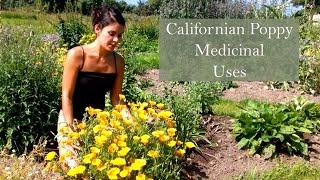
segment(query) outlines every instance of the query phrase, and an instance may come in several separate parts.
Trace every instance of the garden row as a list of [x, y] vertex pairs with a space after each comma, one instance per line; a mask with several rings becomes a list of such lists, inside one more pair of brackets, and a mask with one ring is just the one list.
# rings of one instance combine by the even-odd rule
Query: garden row
[[[118, 51], [126, 60], [126, 71], [123, 89], [127, 102], [132, 102], [130, 109], [138, 123], [137, 128], [123, 128], [131, 123], [128, 119], [117, 116], [117, 106], [113, 109], [107, 103], [107, 110], [102, 112], [98, 111], [92, 112], [85, 126], [79, 126], [79, 134], [70, 134], [70, 138], [76, 140], [80, 139], [87, 143], [80, 155], [80, 159], [83, 164], [70, 171], [62, 171], [65, 175], [76, 176], [80, 174], [88, 176], [101, 176], [107, 173], [112, 177], [129, 174], [140, 177], [151, 176], [156, 179], [163, 178], [179, 178], [181, 155], [185, 153], [187, 146], [192, 147], [191, 142], [203, 137], [204, 133], [200, 127], [201, 121], [201, 115], [215, 112], [211, 105], [217, 103], [223, 90], [233, 85], [229, 82], [216, 82], [212, 83], [198, 82], [183, 82], [172, 83], [173, 86], [179, 85], [184, 89], [182, 93], [177, 93], [169, 87], [165, 89], [163, 97], [144, 92], [147, 83], [137, 83], [135, 76], [139, 74], [143, 74], [146, 69], [158, 68], [158, 42], [157, 17], [128, 17], [128, 29], [125, 34], [123, 43]], [[52, 140], [56, 133], [56, 123], [60, 106], [61, 86], [61, 76], [65, 52], [71, 47], [89, 42], [94, 38], [83, 19], [73, 14], [69, 14], [55, 25], [59, 38], [54, 35], [43, 35], [23, 26], [0, 26], [0, 41], [3, 45], [0, 49], [0, 100], [0, 148], [20, 154], [30, 151], [39, 141], [41, 136], [45, 136]], [[242, 106], [243, 110], [236, 116], [233, 129], [240, 148], [249, 148], [251, 153], [261, 153], [267, 158], [271, 157], [284, 150], [290, 153], [299, 153], [307, 157], [307, 144], [302, 138], [303, 133], [313, 133], [319, 131], [319, 106], [297, 98], [294, 103], [287, 105], [277, 104], [273, 105], [248, 102]], [[319, 29], [315, 28], [302, 17], [301, 22], [301, 54], [300, 77], [299, 86], [306, 92], [316, 93], [320, 89], [319, 66]], [[115, 155], [110, 155], [105, 151], [112, 151]], [[53, 154], [46, 159], [53, 160]], [[81, 128], [86, 130], [81, 134]], [[103, 116], [107, 122], [101, 120]]]

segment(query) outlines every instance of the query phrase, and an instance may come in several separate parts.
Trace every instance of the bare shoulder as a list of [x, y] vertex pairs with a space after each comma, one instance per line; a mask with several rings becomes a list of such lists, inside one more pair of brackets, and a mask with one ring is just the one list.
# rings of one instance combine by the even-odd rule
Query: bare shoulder
[[117, 62], [121, 63], [119, 64], [124, 64], [124, 59], [120, 54], [116, 53], [115, 54]]
[[67, 58], [67, 64], [72, 65], [77, 67], [81, 67], [83, 59], [83, 51], [81, 47], [79, 46], [73, 48], [69, 50], [68, 49]]
[[119, 54], [117, 53], [115, 53], [115, 55], [118, 67], [124, 68], [125, 64], [124, 58]]

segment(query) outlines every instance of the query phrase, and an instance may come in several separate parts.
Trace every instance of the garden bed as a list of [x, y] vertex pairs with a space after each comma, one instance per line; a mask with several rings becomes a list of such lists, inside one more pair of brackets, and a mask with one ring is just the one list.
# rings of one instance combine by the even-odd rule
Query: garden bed
[[[183, 164], [183, 175], [188, 179], [231, 179], [237, 177], [241, 177], [245, 172], [252, 171], [260, 172], [274, 167], [280, 163], [291, 164], [301, 161], [306, 160], [313, 164], [320, 165], [320, 134], [304, 137], [309, 140], [309, 157], [305, 158], [296, 155], [290, 156], [287, 154], [280, 154], [277, 158], [266, 160], [259, 155], [250, 156], [247, 150], [239, 150], [236, 145], [237, 144], [231, 133], [231, 122], [232, 118], [227, 116], [209, 115], [204, 115], [202, 124], [206, 132], [205, 137], [213, 143], [211, 147], [207, 142], [198, 142], [199, 148], [189, 153]], [[286, 103], [296, 96], [300, 95], [309, 100], [318, 103], [320, 102], [320, 96], [315, 96], [301, 93], [297, 88], [298, 87], [291, 88], [287, 91], [279, 89], [271, 89], [267, 87], [265, 83], [255, 81], [253, 82], [236, 82], [238, 87], [229, 89], [224, 91], [222, 98], [236, 101], [240, 101], [246, 99], [252, 99], [267, 102], [282, 102]], [[144, 76], [137, 78], [140, 80], [149, 80], [153, 85], [147, 91], [155, 93], [160, 92], [163, 90], [167, 83], [159, 80], [159, 70], [148, 70]], [[178, 86], [177, 91], [183, 91]]]
[[[183, 164], [183, 172], [184, 176], [194, 179], [231, 179], [243, 175], [245, 172], [253, 170], [260, 172], [271, 168], [280, 163], [291, 164], [304, 160], [303, 158], [298, 156], [290, 156], [286, 154], [282, 154], [278, 157], [270, 160], [266, 160], [259, 155], [251, 156], [249, 155], [247, 150], [239, 150], [236, 145], [237, 144], [231, 133], [231, 118], [226, 116], [207, 115], [203, 117], [203, 122], [206, 133], [206, 138], [213, 142], [213, 147], [211, 147], [206, 143], [198, 143], [199, 147], [199, 150], [195, 150], [191, 153], [188, 156]], [[319, 148], [320, 140], [320, 134], [308, 137], [312, 145], [309, 147], [310, 157], [305, 159], [314, 164], [320, 165], [320, 146]]]

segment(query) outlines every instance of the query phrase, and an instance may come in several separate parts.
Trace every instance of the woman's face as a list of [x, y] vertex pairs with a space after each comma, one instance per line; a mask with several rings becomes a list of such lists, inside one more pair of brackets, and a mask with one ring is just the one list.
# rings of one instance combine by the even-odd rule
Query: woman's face
[[99, 41], [101, 46], [104, 47], [105, 50], [110, 52], [114, 51], [114, 50], [120, 42], [121, 42], [123, 33], [125, 29], [125, 27], [124, 26], [119, 24], [120, 23], [113, 23], [109, 25], [104, 27], [101, 29], [100, 27], [96, 27], [95, 29], [97, 36], [98, 41]]

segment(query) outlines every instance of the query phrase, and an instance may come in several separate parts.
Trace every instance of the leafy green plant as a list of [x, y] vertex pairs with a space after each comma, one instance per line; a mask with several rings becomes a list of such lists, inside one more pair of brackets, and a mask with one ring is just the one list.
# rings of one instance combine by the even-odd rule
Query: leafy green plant
[[219, 82], [215, 83], [209, 82], [189, 82], [191, 83], [186, 83], [186, 91], [187, 93], [194, 102], [195, 103], [197, 103], [200, 108], [200, 112], [199, 113], [203, 114], [212, 113], [211, 105], [212, 105], [218, 101], [219, 97], [221, 94], [222, 90]]
[[19, 154], [32, 149], [33, 144], [36, 144], [41, 136], [49, 136], [51, 131], [55, 130], [58, 113], [61, 92], [59, 87], [60, 79], [60, 72], [56, 63], [54, 51], [54, 44], [42, 41], [40, 37], [35, 35], [30, 31], [24, 29], [4, 27], [0, 26], [0, 40], [3, 44], [0, 48], [0, 100], [0, 149], [14, 150]]
[[86, 35], [87, 28], [85, 24], [82, 21], [81, 17], [77, 17], [77, 15], [70, 13], [69, 13], [65, 19], [62, 19], [60, 16], [58, 24], [56, 27], [61, 40], [61, 45], [69, 49], [78, 45], [81, 38], [85, 33]]
[[319, 107], [314, 104], [299, 97], [294, 99], [289, 105], [279, 104], [274, 105], [265, 103], [260, 103], [249, 100], [242, 109], [241, 114], [237, 118], [233, 124], [232, 131], [238, 143], [238, 148], [249, 148], [251, 154], [263, 154], [265, 158], [269, 158], [277, 154], [282, 151], [286, 151], [291, 154], [294, 153], [298, 153], [307, 156], [308, 154], [308, 149], [307, 144], [303, 138], [303, 133], [309, 133], [318, 132], [320, 125], [319, 116], [320, 118]]
[[[79, 151], [77, 156], [78, 160], [77, 167], [73, 167], [67, 171], [63, 170], [68, 176], [78, 178], [82, 176], [87, 178], [116, 179], [146, 179], [150, 177], [157, 179], [178, 179], [180, 168], [179, 164], [181, 156], [183, 157], [187, 149], [196, 146], [191, 142], [180, 142], [173, 118], [174, 114], [165, 108], [165, 104], [151, 101], [140, 103], [128, 103], [128, 106], [124, 105], [118, 105], [109, 111], [103, 111], [99, 109], [87, 108], [88, 115], [82, 122], [77, 125], [77, 131], [72, 131], [67, 127], [62, 127], [58, 129], [65, 137], [61, 143], [67, 146], [71, 143], [77, 145], [81, 142], [82, 146]], [[70, 158], [70, 151], [60, 152], [59, 162], [54, 164], [64, 163], [64, 159]], [[50, 160], [54, 159], [55, 153], [51, 152], [46, 156], [46, 160]], [[122, 115], [124, 110], [130, 111], [130, 116]]]

